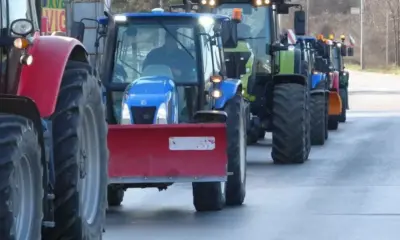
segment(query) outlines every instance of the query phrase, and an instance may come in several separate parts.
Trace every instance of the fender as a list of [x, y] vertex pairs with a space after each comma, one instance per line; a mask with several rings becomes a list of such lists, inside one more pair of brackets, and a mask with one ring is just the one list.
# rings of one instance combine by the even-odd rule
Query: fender
[[310, 95], [322, 95], [327, 94], [328, 97], [329, 91], [327, 88], [326, 81], [326, 76], [327, 75], [323, 74], [323, 79], [316, 84], [310, 91]]
[[74, 59], [82, 61], [87, 61], [87, 54], [83, 45], [77, 40], [69, 37], [53, 36], [39, 36], [34, 38], [33, 44], [28, 51], [33, 57], [33, 63], [29, 66], [22, 66], [20, 82], [18, 88], [17, 95], [27, 97], [33, 100], [37, 105], [41, 117], [48, 117], [53, 113], [55, 109], [60, 86], [66, 64], [70, 57], [74, 57]]
[[338, 71], [334, 71], [330, 73], [331, 77], [330, 90], [331, 88], [334, 92], [335, 91], [339, 92], [339, 73]]
[[[142, 77], [137, 79], [126, 87], [123, 103], [128, 105], [130, 110], [132, 123], [135, 124], [136, 117], [145, 119], [146, 120], [152, 119], [151, 123], [156, 123], [157, 114], [161, 106], [165, 107], [167, 114], [168, 123], [177, 123], [178, 106], [176, 103], [176, 88], [174, 82], [170, 78], [163, 76], [150, 76], [148, 77]], [[137, 107], [138, 114], [132, 111], [132, 107]], [[146, 108], [150, 110], [138, 110], [141, 109], [146, 109]]]
[[325, 85], [325, 82], [326, 78], [324, 73], [321, 73], [320, 72], [312, 74], [311, 78], [311, 82], [312, 84], [311, 89], [314, 89], [320, 87], [320, 85]]
[[308, 84], [308, 80], [306, 76], [299, 74], [278, 74], [274, 76], [273, 75], [273, 79], [274, 85], [286, 83], [295, 83], [300, 84], [305, 86]]
[[242, 86], [241, 80], [237, 79], [227, 79], [223, 81], [222, 81], [219, 86], [222, 93], [222, 96], [215, 101], [215, 109], [223, 109], [227, 101], [234, 97], [234, 96], [237, 92]]
[[301, 74], [302, 66], [301, 53], [300, 49], [296, 48], [292, 50], [279, 51], [279, 74]]

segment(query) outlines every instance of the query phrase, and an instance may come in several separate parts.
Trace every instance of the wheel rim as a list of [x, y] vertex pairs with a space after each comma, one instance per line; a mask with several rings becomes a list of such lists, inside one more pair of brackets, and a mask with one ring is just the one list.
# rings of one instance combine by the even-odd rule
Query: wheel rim
[[32, 227], [35, 207], [35, 202], [34, 191], [35, 187], [33, 186], [34, 181], [29, 160], [24, 156], [17, 164], [14, 171], [13, 176], [15, 183], [15, 187], [12, 193], [12, 205], [14, 220], [16, 235], [16, 239], [28, 239], [28, 237]]
[[99, 204], [100, 183], [101, 179], [100, 172], [101, 167], [99, 162], [100, 156], [98, 147], [99, 145], [99, 137], [97, 131], [97, 122], [92, 108], [87, 107], [84, 112], [82, 129], [81, 133], [80, 164], [80, 192], [79, 196], [80, 196], [81, 211], [83, 219], [85, 219], [88, 224], [92, 224], [96, 216]]
[[240, 171], [241, 182], [243, 183], [245, 180], [245, 171], [246, 153], [245, 149], [246, 147], [246, 143], [244, 137], [245, 137], [244, 128], [244, 123], [243, 114], [240, 118], [240, 130], [239, 135], [240, 153]]

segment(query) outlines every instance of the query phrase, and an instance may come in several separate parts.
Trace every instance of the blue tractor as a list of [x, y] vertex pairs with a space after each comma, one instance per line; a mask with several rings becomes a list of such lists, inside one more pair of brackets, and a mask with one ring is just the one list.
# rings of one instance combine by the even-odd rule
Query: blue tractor
[[310, 125], [311, 126], [310, 135], [311, 145], [324, 145], [325, 141], [327, 138], [328, 126], [327, 128], [328, 110], [329, 86], [329, 80], [323, 70], [324, 60], [320, 54], [316, 45], [318, 40], [314, 37], [308, 36], [298, 36], [297, 43], [301, 50], [303, 62], [303, 74], [308, 78], [310, 89], [310, 116], [311, 114]]
[[226, 68], [223, 56], [223, 48], [237, 46], [237, 22], [226, 16], [209, 14], [165, 12], [161, 9], [155, 9], [151, 12], [143, 13], [108, 14], [98, 21], [103, 30], [99, 31], [105, 38], [105, 49], [100, 71], [105, 90], [104, 94], [107, 107], [107, 118], [109, 126], [108, 144], [110, 151], [108, 202], [112, 206], [120, 205], [123, 199], [123, 192], [129, 188], [141, 188], [154, 187], [161, 190], [176, 182], [192, 182], [194, 205], [197, 211], [218, 211], [225, 205], [241, 205], [245, 197], [246, 167], [246, 129], [245, 106], [242, 94], [242, 82], [238, 79], [230, 79], [226, 77]]

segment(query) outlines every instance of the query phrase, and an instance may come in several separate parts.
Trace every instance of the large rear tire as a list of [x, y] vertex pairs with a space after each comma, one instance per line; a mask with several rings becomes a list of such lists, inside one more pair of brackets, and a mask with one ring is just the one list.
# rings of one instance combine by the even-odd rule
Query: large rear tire
[[43, 166], [41, 160], [41, 147], [38, 140], [38, 136], [33, 123], [29, 120], [20, 116], [4, 114], [0, 114], [0, 216], [0, 240], [10, 240], [41, 239], [41, 231], [43, 215], [43, 204], [44, 190], [42, 185], [43, 179]]
[[340, 116], [339, 117], [339, 122], [343, 123], [346, 122], [347, 114], [348, 98], [347, 93], [347, 89], [343, 88], [340, 88], [339, 90], [339, 94], [342, 101], [342, 112]]
[[284, 83], [275, 86], [273, 98], [273, 119], [272, 142], [272, 150], [271, 155], [275, 164], [303, 163], [307, 160], [309, 152], [307, 138], [308, 136], [309, 124], [307, 116], [307, 91], [306, 86], [294, 83]]
[[325, 96], [322, 94], [316, 94], [311, 96], [310, 106], [311, 116], [311, 122], [310, 120], [311, 128], [311, 144], [314, 145], [324, 145], [325, 141], [325, 134], [326, 130], [325, 115], [326, 112], [325, 107], [326, 103], [325, 102]]
[[107, 205], [108, 163], [108, 151], [106, 139], [107, 133], [107, 126], [105, 120], [105, 110], [102, 98], [100, 82], [94, 75], [92, 68], [86, 63], [69, 61], [64, 72], [55, 112], [52, 116], [53, 142], [56, 181], [55, 188], [55, 227], [46, 231], [45, 238], [51, 240], [72, 239], [76, 240], [101, 239], [104, 225]]

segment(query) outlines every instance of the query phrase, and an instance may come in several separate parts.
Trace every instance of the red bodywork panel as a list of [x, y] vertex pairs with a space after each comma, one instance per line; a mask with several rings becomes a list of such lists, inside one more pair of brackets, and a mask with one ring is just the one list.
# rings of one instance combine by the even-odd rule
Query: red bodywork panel
[[332, 86], [331, 88], [335, 89], [338, 93], [339, 91], [339, 72], [337, 71], [333, 71], [332, 74]]
[[21, 76], [17, 94], [21, 96], [25, 96], [30, 98], [36, 103], [42, 117], [49, 117], [54, 112], [60, 85], [66, 64], [72, 51], [76, 46], [80, 46], [84, 49], [82, 44], [77, 40], [72, 38], [56, 36], [40, 36], [36, 33], [33, 44], [28, 51], [33, 57], [33, 63], [29, 66], [22, 66]]
[[[155, 179], [164, 179], [173, 178], [180, 179], [223, 178], [227, 176], [227, 151], [226, 128], [226, 124], [183, 124], [161, 125], [109, 125], [108, 140], [108, 145], [110, 153], [109, 170], [109, 176], [112, 182], [119, 182], [114, 179], [130, 179], [129, 183], [143, 182], [146, 178], [148, 183]], [[193, 150], [193, 147], [197, 146], [192, 139], [187, 137], [214, 137], [216, 140], [209, 140], [203, 146], [208, 146], [209, 150]], [[177, 137], [172, 141], [171, 137]]]

